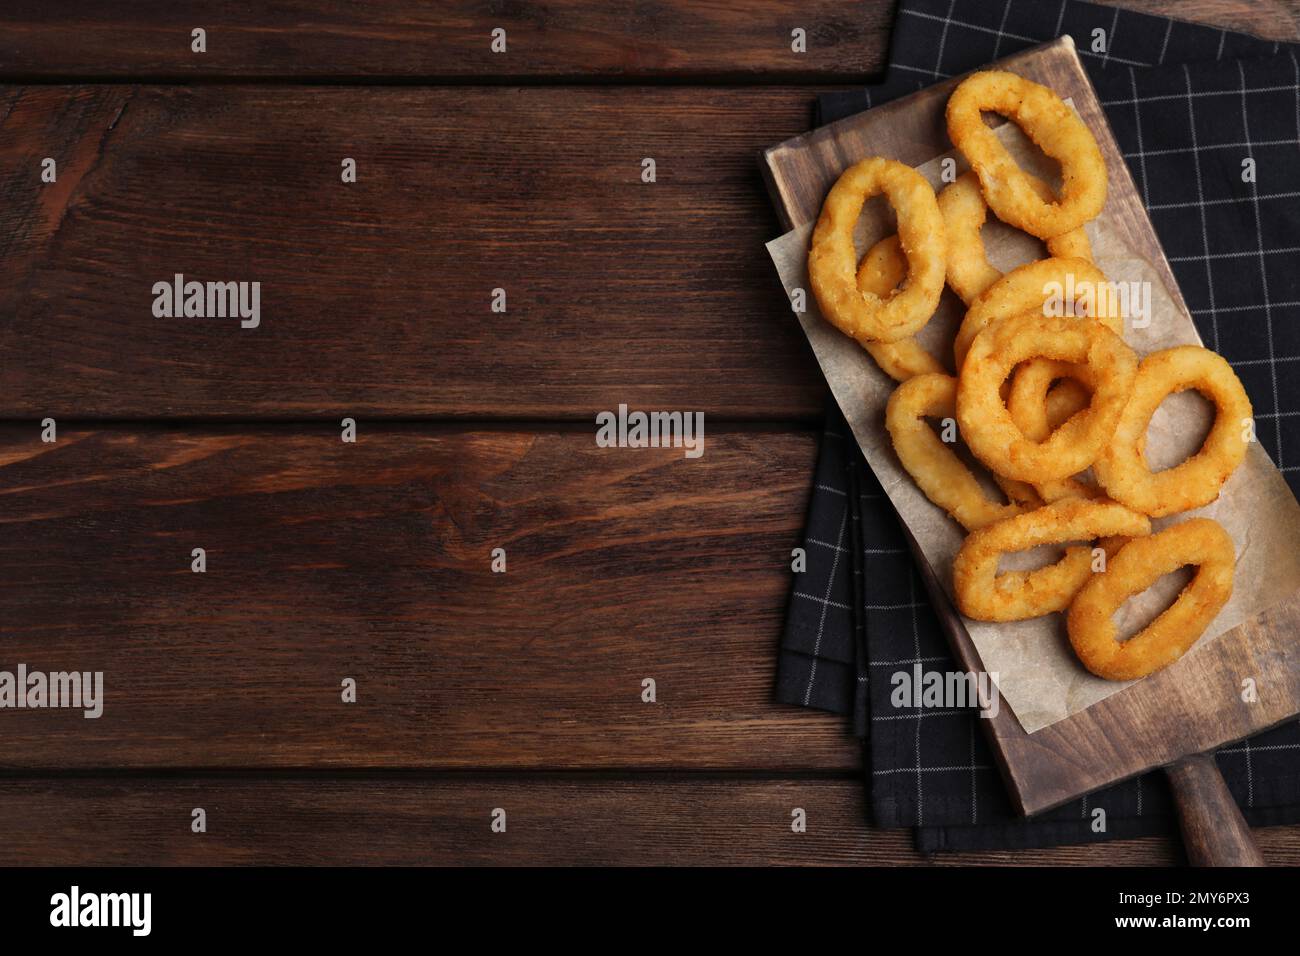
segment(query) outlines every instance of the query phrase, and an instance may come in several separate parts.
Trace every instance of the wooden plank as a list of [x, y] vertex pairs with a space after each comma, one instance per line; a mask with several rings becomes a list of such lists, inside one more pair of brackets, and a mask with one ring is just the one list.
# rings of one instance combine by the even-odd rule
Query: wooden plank
[[[98, 87], [14, 88], [0, 95], [0, 337], [0, 416], [84, 418], [382, 416], [457, 416], [585, 420], [620, 403], [741, 418], [821, 420], [825, 385], [762, 249], [778, 228], [752, 163], [759, 146], [806, 128], [810, 98], [807, 90], [783, 89], [411, 89]], [[260, 281], [260, 326], [242, 329], [239, 319], [155, 318], [153, 285], [179, 273], [197, 281]], [[59, 162], [58, 183], [42, 186], [38, 172], [44, 155]], [[358, 183], [339, 181], [344, 156], [358, 161]], [[644, 157], [656, 159], [657, 182], [641, 182]], [[505, 289], [507, 313], [492, 312], [493, 289]]]
[[[708, 3], [679, 0], [553, 0], [542, 7], [459, 0], [431, 5], [415, 0], [362, 4], [333, 0], [281, 0], [271, 3], [229, 2], [201, 9], [155, 0], [113, 6], [84, 0], [61, 3], [56, 10], [35, 0], [12, 0], [0, 10], [0, 77], [12, 80], [77, 77], [193, 80], [214, 78], [370, 80], [397, 79], [639, 80], [868, 82], [884, 69], [895, 4], [890, 0], [809, 0], [795, 9], [778, 0]], [[1191, 20], [1284, 40], [1298, 39], [1299, 0], [1102, 0], [1126, 8]], [[507, 53], [491, 53], [491, 30], [499, 26], [507, 31]], [[207, 52], [193, 53], [191, 32], [196, 26], [207, 30]], [[791, 29], [806, 30], [806, 53], [791, 51]]]
[[[349, 2], [342, 0], [287, 0], [180, 5], [162, 0], [139, 0], [127, 6], [72, 0], [53, 9], [32, 0], [11, 0], [0, 11], [0, 71], [5, 77], [128, 77], [144, 75], [160, 78], [279, 77], [469, 79], [484, 78], [766, 78], [856, 82], [882, 68], [893, 4], [866, 0], [809, 0], [795, 9], [780, 0], [704, 3], [681, 0], [550, 0], [545, 5], [492, 3], [485, 0]], [[193, 53], [191, 31], [197, 26], [206, 29], [206, 53]], [[506, 30], [506, 52], [492, 52], [492, 30]], [[792, 29], [806, 31], [806, 53], [792, 51]]]
[[[593, 429], [529, 432], [362, 425], [357, 444], [342, 443], [337, 430], [288, 427], [64, 431], [55, 445], [40, 444], [35, 427], [0, 427], [0, 497], [5, 503], [0, 541], [0, 670], [103, 672], [106, 702], [100, 719], [86, 719], [79, 710], [0, 710], [0, 767], [603, 767], [855, 769], [861, 758], [842, 718], [772, 704], [774, 660], [815, 457], [815, 434], [706, 429], [703, 457], [688, 461], [680, 449], [598, 449]], [[358, 681], [357, 704], [341, 702], [341, 680]], [[206, 549], [206, 573], [191, 572], [192, 548]], [[505, 548], [507, 572], [491, 572], [492, 549]], [[657, 703], [641, 701], [645, 678], [656, 680]]]
[[1215, 26], [1231, 31], [1246, 32], [1270, 39], [1289, 41], [1300, 40], [1300, 0], [1270, 0], [1266, 4], [1254, 0], [1096, 0], [1106, 5]]
[[[1244, 738], [1300, 713], [1300, 594], [1223, 635], [1170, 667], [1046, 728], [1028, 735], [1007, 707], [985, 723], [1014, 800], [1026, 814], [1036, 813], [1120, 780]], [[846, 166], [861, 156], [889, 155], [915, 164], [949, 149], [942, 112], [957, 78], [765, 150], [766, 174], [774, 200], [788, 225], [799, 226], [815, 218], [828, 186]], [[1161, 275], [1177, 307], [1187, 311], [1152, 225], [1069, 37], [999, 61], [1000, 66], [1047, 85], [1072, 102], [1095, 135], [1105, 157], [1110, 178], [1105, 218]], [[918, 551], [918, 562], [928, 579], [927, 587], [954, 650], [966, 670], [981, 670], [980, 657], [959, 615]], [[1270, 689], [1267, 699], [1245, 704], [1239, 690], [1247, 677]]]
[[[859, 781], [814, 779], [746, 780], [631, 775], [620, 778], [523, 775], [425, 779], [389, 774], [340, 777], [246, 779], [222, 777], [0, 779], [0, 864], [7, 865], [833, 865], [903, 865], [927, 862], [913, 847], [911, 830], [875, 830], [865, 825], [862, 787]], [[1172, 865], [1182, 861], [1175, 840], [1148, 838], [1052, 849], [941, 854], [930, 861], [952, 865]], [[1276, 865], [1300, 864], [1300, 827], [1257, 830], [1267, 861]], [[795, 835], [789, 827], [795, 806], [806, 810], [807, 832]], [[191, 812], [201, 806], [207, 815], [207, 833], [190, 832]], [[488, 824], [495, 808], [506, 810], [506, 833], [492, 833]]]

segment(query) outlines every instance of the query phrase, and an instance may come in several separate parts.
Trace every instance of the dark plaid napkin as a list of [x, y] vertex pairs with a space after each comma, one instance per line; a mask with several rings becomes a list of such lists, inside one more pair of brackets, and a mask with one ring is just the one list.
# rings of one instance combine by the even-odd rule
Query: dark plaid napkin
[[[1294, 266], [1300, 243], [1300, 59], [1291, 45], [1089, 3], [1022, 0], [901, 0], [886, 79], [880, 86], [822, 96], [819, 105], [824, 123], [860, 111], [1062, 34], [1072, 34], [1203, 338], [1233, 364], [1254, 402], [1258, 437], [1296, 491], [1300, 486], [1300, 271]], [[925, 671], [957, 669], [928, 604], [894, 516], [837, 408], [831, 407], [821, 449], [805, 535], [808, 570], [795, 575], [778, 667], [777, 700], [844, 713], [864, 742], [872, 818], [879, 826], [915, 826], [922, 850], [1048, 845], [1165, 832], [1174, 826], [1169, 794], [1159, 773], [1131, 780], [1027, 821], [1014, 815], [973, 710], [893, 707], [891, 675], [919, 664]], [[1300, 723], [1291, 723], [1218, 752], [1219, 766], [1252, 825], [1300, 821]], [[1094, 810], [1105, 809], [1106, 832], [1094, 832]], [[1254, 159], [1255, 181], [1242, 181], [1245, 159]], [[1105, 48], [1092, 51], [1096, 30], [1104, 31]]]

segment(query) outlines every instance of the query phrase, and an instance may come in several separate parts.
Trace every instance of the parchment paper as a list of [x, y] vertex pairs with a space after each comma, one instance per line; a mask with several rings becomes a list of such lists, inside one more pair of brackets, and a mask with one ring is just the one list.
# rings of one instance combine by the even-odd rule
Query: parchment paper
[[[788, 295], [806, 289], [806, 310], [798, 316], [829, 384], [875, 474], [951, 595], [951, 564], [965, 537], [963, 529], [923, 495], [898, 461], [884, 426], [885, 405], [895, 386], [861, 347], [821, 318], [805, 272], [812, 227], [810, 223], [767, 244]], [[1200, 514], [1222, 523], [1236, 544], [1238, 557], [1233, 597], [1185, 658], [1205, 651], [1215, 638], [1300, 590], [1300, 508], [1282, 476], [1258, 442], [1251, 443], [1244, 464], [1232, 475], [1219, 499], [1208, 507], [1152, 522], [1155, 530]], [[994, 624], [965, 620], [985, 670], [998, 675], [999, 693], [1028, 733], [1044, 728], [1128, 686], [1094, 677], [1076, 660], [1065, 633], [1063, 615], [1055, 614], [1022, 622]], [[1140, 355], [1179, 344], [1202, 344], [1191, 318], [1174, 303], [1152, 266], [1127, 247], [1109, 219], [1109, 207], [1087, 227], [1096, 263], [1112, 282], [1139, 280], [1151, 283], [1150, 323], [1125, 321], [1125, 339]], [[1170, 467], [1196, 451], [1212, 423], [1214, 407], [1193, 391], [1169, 397], [1156, 412], [1148, 436], [1148, 461], [1153, 469]], [[1038, 241], [1000, 223], [990, 214], [982, 234], [991, 263], [1002, 271], [1047, 255]], [[1122, 607], [1116, 618], [1122, 638], [1133, 634], [1169, 604], [1191, 575], [1186, 570], [1167, 577]], [[959, 299], [946, 290], [939, 310], [918, 338], [952, 371], [952, 339], [965, 311]], [[1022, 166], [1055, 185], [1055, 173], [1014, 124], [1006, 123], [996, 132]], [[880, 238], [895, 231], [892, 213], [881, 197], [868, 201], [857, 231], [859, 256]], [[946, 153], [917, 168], [939, 190], [944, 158], [955, 159], [958, 174], [968, 168], [958, 154]], [[1037, 566], [1055, 559], [1056, 555], [1028, 554], [1005, 559], [1001, 569]]]

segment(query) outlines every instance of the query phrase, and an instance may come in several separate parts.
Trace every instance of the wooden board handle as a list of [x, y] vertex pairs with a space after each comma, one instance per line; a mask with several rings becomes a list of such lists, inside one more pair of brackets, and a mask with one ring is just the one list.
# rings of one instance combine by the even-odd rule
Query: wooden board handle
[[1177, 808], [1185, 846], [1189, 861], [1193, 866], [1265, 866], [1263, 857], [1211, 754], [1199, 754], [1186, 757], [1165, 767]]

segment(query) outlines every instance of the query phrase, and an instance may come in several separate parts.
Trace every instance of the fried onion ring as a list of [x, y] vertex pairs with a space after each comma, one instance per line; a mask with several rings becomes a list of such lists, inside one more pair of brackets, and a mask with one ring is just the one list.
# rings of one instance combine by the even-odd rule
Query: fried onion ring
[[1148, 519], [1115, 503], [1067, 499], [993, 523], [970, 533], [952, 565], [957, 607], [968, 617], [983, 621], [1008, 621], [1021, 620], [1066, 609], [1092, 574], [1092, 547], [1070, 546], [1061, 560], [1039, 570], [996, 573], [1000, 555], [1044, 545], [1115, 536], [1139, 536], [1151, 533]]
[[[1199, 346], [1183, 345], [1150, 354], [1140, 363], [1132, 397], [1121, 417], [1112, 442], [1101, 453], [1093, 467], [1100, 484], [1112, 498], [1155, 518], [1203, 506], [1215, 500], [1229, 477], [1244, 460], [1247, 445], [1242, 426], [1254, 414], [1247, 394], [1230, 365], [1218, 354]], [[1145, 461], [1145, 436], [1155, 410], [1167, 396], [1192, 388], [1214, 402], [1217, 412], [1215, 423], [1198, 453], [1172, 468], [1153, 474]]]
[[[988, 208], [980, 191], [979, 181], [974, 171], [966, 171], [938, 194], [937, 201], [944, 219], [946, 234], [947, 284], [968, 305], [1004, 275], [989, 262], [980, 231], [986, 219]], [[1091, 261], [1091, 248], [1085, 229], [1078, 228], [1046, 241], [1048, 256], [1055, 258], [1077, 258]], [[1050, 187], [1040, 179], [1026, 174], [1036, 193], [1045, 200], [1053, 198]]]
[[1097, 293], [1107, 281], [1105, 275], [1089, 260], [1049, 258], [1025, 264], [1010, 271], [973, 301], [959, 329], [954, 344], [954, 352], [959, 372], [972, 341], [984, 328], [997, 319], [1030, 311], [1042, 313], [1049, 298], [1048, 288], [1072, 289], [1075, 293], [1074, 310], [1087, 312], [1117, 333], [1123, 334], [1123, 321], [1118, 309], [1118, 296]]
[[[1108, 563], [1107, 570], [1084, 583], [1067, 614], [1067, 631], [1076, 655], [1090, 672], [1107, 680], [1129, 680], [1143, 677], [1175, 662], [1198, 640], [1230, 598], [1233, 588], [1235, 549], [1232, 540], [1220, 525], [1207, 518], [1194, 518], [1147, 537], [1139, 537], [1125, 544]], [[1144, 590], [1162, 576], [1189, 564], [1199, 569], [1174, 603], [1138, 634], [1120, 644], [1116, 639], [1117, 629], [1111, 617], [1126, 599]]]
[[[824, 318], [842, 331], [860, 342], [865, 339], [892, 342], [911, 336], [927, 323], [937, 308], [946, 275], [943, 223], [931, 185], [911, 167], [896, 161], [875, 157], [863, 160], [846, 170], [829, 191], [814, 230], [808, 260], [808, 276]], [[908, 262], [908, 276], [902, 288], [885, 298], [859, 290], [853, 230], [867, 198], [884, 192], [896, 214], [901, 247]]]
[[953, 418], [958, 380], [945, 374], [927, 374], [913, 377], [896, 388], [888, 401], [885, 422], [899, 460], [929, 500], [943, 509], [969, 531], [1019, 513], [1024, 510], [1014, 504], [999, 504], [990, 500], [968, 467], [925, 421], [926, 417]]
[[[1107, 194], [1107, 169], [1098, 144], [1079, 116], [1051, 89], [1004, 70], [971, 73], [951, 94], [945, 111], [950, 138], [978, 175], [987, 204], [1001, 220], [1039, 238], [1050, 239], [1078, 228], [1101, 213]], [[1049, 202], [1040, 197], [1031, 181], [983, 119], [982, 111], [994, 111], [1014, 121], [1045, 154], [1061, 164], [1062, 186], [1059, 201]]]
[[[895, 290], [907, 275], [907, 262], [902, 252], [899, 237], [895, 234], [880, 240], [864, 256], [858, 268], [857, 281], [859, 290], [883, 299]], [[928, 374], [947, 374], [940, 362], [921, 346], [914, 336], [892, 342], [860, 340], [862, 347], [869, 353], [884, 372], [896, 381], [903, 382], [917, 375]]]
[[[1136, 355], [1116, 333], [1092, 318], [1043, 317], [1030, 312], [995, 322], [977, 336], [963, 365], [957, 393], [956, 414], [963, 438], [976, 457], [992, 470], [1009, 478], [1032, 482], [1049, 482], [1077, 474], [1093, 463], [1111, 437], [1132, 391], [1137, 365]], [[1086, 364], [1096, 386], [1089, 407], [1069, 419], [1041, 443], [1028, 440], [1016, 426], [1002, 400], [1000, 388], [1018, 363], [1040, 357]]]
[[[1039, 442], [1046, 440], [1050, 434], [1076, 414], [1089, 406], [1092, 392], [1085, 383], [1089, 380], [1086, 366], [1044, 359], [1024, 363], [1015, 373], [1007, 402], [1007, 408], [1012, 420], [1027, 440]], [[1097, 485], [1083, 482], [1076, 477], [1067, 478], [1033, 485], [1034, 490], [1045, 503], [1068, 497], [1096, 498], [1104, 494]]]
[[991, 473], [995, 483], [999, 486], [1010, 502], [1031, 509], [1041, 507], [1045, 502], [1034, 486], [1027, 482], [1010, 479], [996, 473]]

